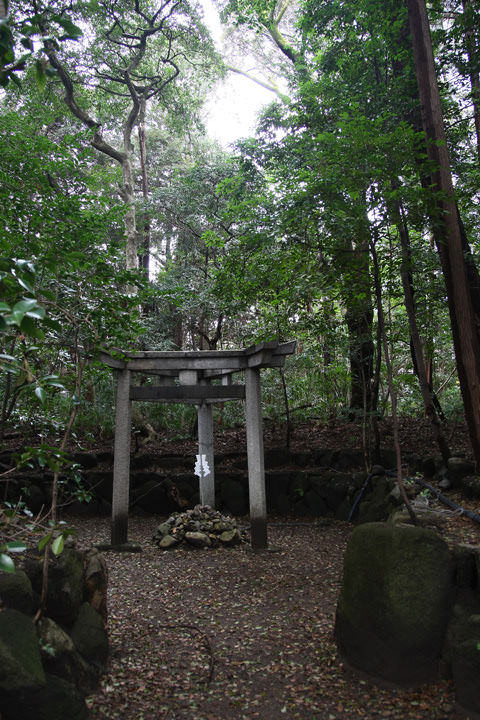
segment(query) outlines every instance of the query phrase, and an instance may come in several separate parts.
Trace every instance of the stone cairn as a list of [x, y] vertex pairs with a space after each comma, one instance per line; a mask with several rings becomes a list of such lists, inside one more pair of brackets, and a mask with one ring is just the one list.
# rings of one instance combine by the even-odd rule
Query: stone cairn
[[206, 505], [198, 505], [193, 508], [181, 513], [175, 512], [164, 522], [159, 525], [153, 537], [153, 541], [160, 549], [167, 550], [180, 545], [201, 548], [233, 547], [247, 541], [246, 532], [237, 527], [235, 519], [219, 512]]

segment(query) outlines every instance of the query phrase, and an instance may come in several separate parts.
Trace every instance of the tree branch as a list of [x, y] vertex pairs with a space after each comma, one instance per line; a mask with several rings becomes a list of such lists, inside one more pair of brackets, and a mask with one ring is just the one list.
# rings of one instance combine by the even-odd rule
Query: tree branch
[[235, 67], [230, 65], [225, 65], [226, 69], [232, 72], [240, 75], [248, 79], [262, 87], [274, 93], [283, 103], [288, 104], [292, 101], [289, 96], [282, 93], [276, 85], [272, 83], [268, 83], [252, 75], [248, 72]]

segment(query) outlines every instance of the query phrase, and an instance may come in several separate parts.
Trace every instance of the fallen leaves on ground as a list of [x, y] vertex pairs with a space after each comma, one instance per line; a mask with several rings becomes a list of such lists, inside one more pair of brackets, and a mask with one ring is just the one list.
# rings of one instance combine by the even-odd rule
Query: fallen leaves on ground
[[[345, 547], [351, 527], [342, 522], [323, 527], [314, 523], [276, 524], [269, 529], [270, 552], [252, 552], [247, 546], [233, 549], [159, 551], [150, 540], [159, 520], [135, 517], [130, 524], [130, 539], [143, 545], [143, 553], [106, 555], [109, 571], [109, 628], [111, 644], [111, 662], [96, 694], [88, 699], [92, 720], [109, 719], [124, 720], [277, 720], [281, 718], [304, 720], [390, 719], [395, 720], [450, 720], [455, 718], [452, 686], [446, 681], [413, 691], [379, 688], [347, 673], [337, 653], [333, 637], [334, 620]], [[108, 540], [109, 524], [108, 520], [71, 520], [79, 532], [79, 545], [85, 546]]]

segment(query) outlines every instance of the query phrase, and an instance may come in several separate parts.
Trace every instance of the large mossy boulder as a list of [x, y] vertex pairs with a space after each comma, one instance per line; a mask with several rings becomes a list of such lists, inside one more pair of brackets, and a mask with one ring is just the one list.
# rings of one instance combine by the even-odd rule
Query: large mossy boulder
[[[66, 548], [58, 558], [50, 554], [48, 565], [48, 577], [46, 615], [52, 618], [61, 625], [67, 627], [72, 625], [78, 613], [83, 600], [83, 582], [84, 560], [83, 553], [72, 548]], [[41, 553], [33, 554], [24, 562], [25, 570], [32, 584], [34, 591], [40, 596], [42, 588], [42, 579], [43, 557]]]
[[93, 666], [86, 662], [76, 649], [70, 636], [57, 624], [49, 618], [43, 617], [37, 625], [37, 630], [44, 669], [51, 675], [59, 677], [76, 686], [85, 695], [95, 689], [98, 679], [98, 674]]
[[473, 605], [464, 605], [458, 602], [454, 607], [447, 633], [443, 653], [443, 658], [454, 679], [456, 700], [458, 705], [466, 714], [470, 713], [476, 717], [480, 717], [480, 601]]
[[0, 573], [0, 601], [4, 607], [10, 607], [26, 614], [33, 614], [34, 610], [34, 597], [32, 585], [26, 573], [22, 570], [17, 569], [15, 573]]
[[42, 665], [40, 651], [34, 624], [32, 618], [16, 610], [8, 608], [0, 612], [0, 712], [3, 712], [2, 699], [4, 695], [9, 696], [14, 693], [38, 689], [45, 684], [45, 675]]
[[351, 535], [345, 555], [343, 580], [337, 610], [335, 634], [340, 652], [349, 665], [370, 675], [400, 685], [413, 686], [438, 679], [439, 659], [454, 597], [454, 569], [452, 557], [446, 544], [434, 531], [412, 526], [397, 526], [381, 523], [372, 523], [357, 527]]
[[76, 648], [88, 662], [101, 667], [107, 660], [109, 648], [108, 636], [101, 616], [89, 603], [85, 602], [81, 607], [77, 618], [71, 632], [71, 637]]
[[75, 686], [62, 678], [52, 675], [46, 674], [46, 680], [44, 685], [36, 691], [21, 692], [5, 699], [5, 703], [2, 707], [2, 720], [88, 720], [88, 710], [83, 698]]

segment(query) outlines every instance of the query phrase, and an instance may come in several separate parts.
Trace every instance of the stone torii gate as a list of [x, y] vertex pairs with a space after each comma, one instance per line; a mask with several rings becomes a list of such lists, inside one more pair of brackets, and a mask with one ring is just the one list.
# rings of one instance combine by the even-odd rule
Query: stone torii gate
[[[128, 549], [128, 523], [131, 427], [131, 402], [135, 400], [169, 403], [187, 403], [197, 405], [199, 455], [205, 455], [210, 468], [210, 474], [200, 479], [200, 499], [202, 504], [215, 505], [212, 403], [230, 400], [245, 399], [251, 535], [252, 548], [267, 549], [266, 504], [260, 374], [262, 368], [283, 367], [286, 355], [293, 353], [296, 345], [294, 341], [289, 343], [267, 342], [239, 350], [114, 352], [100, 351], [99, 360], [117, 373], [116, 415], [112, 509], [111, 549]], [[158, 384], [141, 386], [132, 384], [132, 373], [156, 376]], [[240, 371], [244, 371], [245, 383], [232, 383], [232, 375]]]

